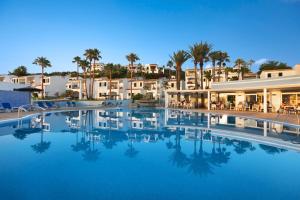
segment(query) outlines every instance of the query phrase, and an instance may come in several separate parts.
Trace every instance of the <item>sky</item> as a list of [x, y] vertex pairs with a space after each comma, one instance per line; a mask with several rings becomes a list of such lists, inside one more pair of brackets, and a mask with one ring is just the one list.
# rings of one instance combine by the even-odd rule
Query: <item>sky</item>
[[[53, 67], [45, 71], [73, 71], [77, 69], [72, 62], [73, 57], [83, 55], [85, 49], [92, 48], [98, 48], [101, 52], [102, 58], [101, 62], [109, 62], [127, 64], [126, 55], [132, 51], [140, 57], [140, 63], [157, 63], [164, 66], [173, 52], [181, 49], [188, 50], [189, 46], [197, 42], [206, 41], [213, 45], [213, 50], [220, 50], [228, 52], [232, 62], [238, 58], [255, 60], [257, 65], [268, 60], [278, 60], [287, 63], [292, 66], [300, 62], [300, 0], [96, 0], [0, 0], [0, 73], [6, 73], [21, 65], [25, 65], [32, 73], [39, 72], [40, 68], [32, 64], [33, 60], [39, 56], [46, 56], [51, 62]], [[192, 61], [184, 63], [184, 68], [193, 67]], [[253, 68], [254, 72], [257, 66]]]

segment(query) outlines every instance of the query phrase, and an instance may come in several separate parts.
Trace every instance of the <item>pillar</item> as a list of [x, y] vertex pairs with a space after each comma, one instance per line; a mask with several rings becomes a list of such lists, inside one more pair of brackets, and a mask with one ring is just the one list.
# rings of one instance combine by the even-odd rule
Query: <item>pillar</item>
[[165, 92], [165, 108], [168, 108], [169, 102], [168, 92], [166, 90]]
[[207, 128], [210, 129], [211, 121], [211, 115], [209, 112], [207, 115]]
[[211, 95], [209, 90], [208, 93], [208, 110], [211, 110]]
[[264, 135], [263, 133], [264, 137], [267, 137], [267, 121], [264, 121], [264, 125], [263, 123], [264, 127]]
[[263, 99], [264, 99], [263, 103], [263, 107], [264, 113], [267, 113], [267, 90], [265, 87], [263, 90]]
[[83, 81], [79, 80], [79, 100], [83, 99], [82, 98], [82, 82]]

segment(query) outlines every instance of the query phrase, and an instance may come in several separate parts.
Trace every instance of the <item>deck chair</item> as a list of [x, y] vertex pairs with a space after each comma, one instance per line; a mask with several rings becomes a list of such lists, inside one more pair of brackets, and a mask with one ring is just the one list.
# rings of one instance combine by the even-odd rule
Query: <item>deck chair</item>
[[37, 102], [38, 106], [44, 109], [45, 109], [49, 108], [42, 102]]
[[13, 111], [18, 110], [18, 107], [12, 107], [10, 103], [4, 102], [6, 103], [2, 103], [2, 106], [5, 111]]

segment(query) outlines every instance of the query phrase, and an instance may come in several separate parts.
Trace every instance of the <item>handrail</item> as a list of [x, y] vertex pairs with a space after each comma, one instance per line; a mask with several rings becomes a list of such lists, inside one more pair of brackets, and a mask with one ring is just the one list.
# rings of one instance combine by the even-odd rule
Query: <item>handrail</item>
[[27, 112], [29, 111], [24, 107], [28, 107], [27, 106], [31, 109], [33, 108], [33, 109], [37, 108], [36, 109], [44, 111], [45, 110], [47, 110], [37, 105], [31, 104], [24, 104], [26, 105], [22, 105], [18, 107], [18, 118], [20, 118], [20, 115], [22, 111]]

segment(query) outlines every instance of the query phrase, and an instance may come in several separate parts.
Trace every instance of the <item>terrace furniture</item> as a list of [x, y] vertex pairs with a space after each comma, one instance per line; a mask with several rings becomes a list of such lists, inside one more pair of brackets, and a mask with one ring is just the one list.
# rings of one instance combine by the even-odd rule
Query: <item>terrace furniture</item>
[[48, 109], [48, 107], [42, 102], [37, 102], [38, 106], [44, 109]]
[[244, 111], [244, 107], [242, 103], [239, 103], [237, 106], [236, 110], [239, 111]]
[[51, 109], [52, 108], [57, 108], [59, 107], [52, 102], [45, 102], [46, 106]]
[[211, 107], [212, 110], [216, 110], [217, 108], [216, 104], [212, 104]]
[[7, 111], [11, 112], [18, 109], [17, 107], [12, 107], [10, 103], [5, 103], [7, 102], [3, 103], [2, 104], [3, 109], [7, 112]]

